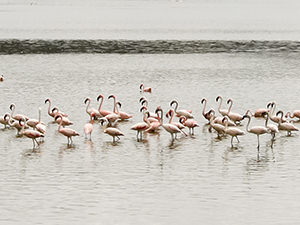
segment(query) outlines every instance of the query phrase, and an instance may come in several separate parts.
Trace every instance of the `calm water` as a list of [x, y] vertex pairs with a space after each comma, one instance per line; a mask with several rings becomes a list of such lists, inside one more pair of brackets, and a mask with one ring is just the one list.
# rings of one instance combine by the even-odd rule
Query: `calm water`
[[[300, 171], [299, 135], [295, 134], [287, 138], [285, 133], [279, 133], [273, 149], [270, 148], [270, 135], [261, 136], [261, 154], [257, 161], [256, 136], [249, 134], [240, 138], [241, 142], [236, 149], [230, 149], [230, 138], [215, 140], [216, 134], [208, 132], [201, 114], [201, 97], [207, 97], [209, 107], [216, 108], [215, 97], [220, 94], [226, 99], [230, 97], [234, 99], [233, 111], [243, 113], [248, 109], [263, 108], [270, 100], [276, 100], [279, 109], [286, 110], [300, 109], [299, 96], [300, 69], [299, 53], [253, 54], [235, 54], [153, 55], [102, 55], [98, 54], [30, 55], [20, 55], [0, 56], [0, 71], [5, 75], [6, 81], [0, 84], [0, 113], [4, 114], [13, 101], [16, 105], [16, 111], [37, 119], [38, 106], [42, 108], [42, 120], [48, 124], [47, 135], [38, 152], [32, 152], [32, 141], [25, 138], [16, 138], [16, 131], [10, 129], [0, 130], [0, 224], [170, 224], [296, 224], [299, 220]], [[138, 100], [141, 96], [138, 88], [141, 81], [153, 88], [153, 94], [145, 94], [149, 100], [149, 107], [152, 112], [158, 104], [166, 111], [171, 100], [178, 99], [181, 108], [191, 108], [200, 124], [193, 137], [180, 138], [172, 144], [168, 133], [162, 129], [158, 135], [148, 134], [143, 142], [135, 142], [135, 132], [128, 129], [135, 123], [141, 121]], [[95, 98], [101, 93], [107, 98], [109, 94], [115, 94], [122, 103], [122, 110], [134, 115], [133, 119], [128, 122], [119, 123], [119, 127], [125, 134], [117, 144], [111, 144], [111, 138], [103, 133], [103, 127], [95, 123], [92, 142], [84, 141], [83, 126], [88, 120], [83, 101], [87, 97], [91, 97], [93, 107], [97, 107]], [[82, 134], [74, 139], [75, 146], [67, 147], [67, 139], [57, 132], [57, 125], [51, 123], [51, 118], [46, 114], [47, 106], [43, 102], [49, 97], [62, 110], [68, 113], [75, 126], [71, 127]], [[105, 98], [104, 109], [112, 109], [112, 102]], [[252, 124], [263, 124], [262, 120], [254, 120]]]
[[206, 0], [84, 0], [1, 0], [0, 5], [0, 38], [15, 38], [70, 39], [167, 39], [235, 40], [299, 40], [300, 34], [300, 2], [296, 0], [224, 0], [220, 1]]

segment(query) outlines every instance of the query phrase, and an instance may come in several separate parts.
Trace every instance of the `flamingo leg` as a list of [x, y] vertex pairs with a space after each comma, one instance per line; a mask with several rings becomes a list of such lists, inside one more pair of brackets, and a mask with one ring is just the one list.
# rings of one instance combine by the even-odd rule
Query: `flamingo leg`
[[258, 143], [257, 149], [258, 148], [259, 148], [260, 145], [259, 140], [259, 135], [257, 135]]
[[231, 148], [233, 148], [233, 140], [234, 136], [232, 136], [231, 141]]
[[37, 146], [39, 146], [39, 144], [35, 138], [34, 139], [35, 143], [36, 141]]
[[115, 143], [115, 136], [113, 136], [113, 143]]
[[34, 139], [32, 139], [33, 143], [33, 149], [35, 149], [35, 144]]
[[137, 141], [139, 141], [139, 131], [137, 131]]
[[235, 136], [239, 144], [239, 142], [240, 142], [237, 136]]
[[73, 144], [72, 137], [70, 137], [71, 145]]

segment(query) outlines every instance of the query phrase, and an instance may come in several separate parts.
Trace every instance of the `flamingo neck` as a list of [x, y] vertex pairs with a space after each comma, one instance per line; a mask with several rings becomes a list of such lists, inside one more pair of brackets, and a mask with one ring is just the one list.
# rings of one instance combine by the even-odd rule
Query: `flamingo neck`
[[103, 97], [101, 97], [101, 101], [99, 105], [98, 111], [100, 112], [101, 110], [102, 105], [103, 101]]
[[233, 103], [233, 101], [230, 101], [230, 106], [229, 106], [227, 114], [229, 114], [231, 110]]
[[88, 114], [88, 109], [90, 105], [90, 99], [88, 99], [88, 103], [86, 107], [86, 111]]
[[222, 98], [220, 96], [219, 100], [220, 98], [220, 102], [218, 108], [219, 113], [221, 113], [221, 108], [222, 102]]
[[202, 112], [202, 114], [205, 118], [205, 113], [206, 103], [207, 103], [205, 99], [204, 102], [204, 104]]
[[13, 105], [12, 104], [11, 114], [10, 115], [12, 119], [13, 117], [13, 115], [15, 110], [15, 106]]
[[50, 109], [51, 107], [51, 101], [49, 99], [48, 103], [49, 101], [48, 111], [48, 115], [52, 116], [51, 115]]
[[251, 131], [249, 130], [249, 126], [251, 118], [250, 116], [248, 117], [246, 118], [248, 118], [248, 122], [246, 126], [246, 128], [247, 132]]

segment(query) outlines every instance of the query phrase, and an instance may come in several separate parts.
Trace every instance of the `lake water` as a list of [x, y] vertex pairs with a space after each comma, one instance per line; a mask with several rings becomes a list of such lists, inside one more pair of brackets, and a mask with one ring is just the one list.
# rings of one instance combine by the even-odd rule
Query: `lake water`
[[206, 0], [83, 0], [2, 0], [0, 4], [0, 39], [15, 38], [70, 39], [153, 39], [228, 40], [299, 40], [300, 34], [300, 2], [296, 0], [226, 0], [222, 1]]
[[[15, 129], [0, 130], [0, 223], [6, 224], [217, 224], [296, 224], [299, 220], [299, 187], [300, 171], [299, 133], [286, 138], [286, 133], [279, 133], [272, 149], [269, 135], [262, 136], [259, 160], [257, 156], [256, 135], [247, 134], [241, 138], [235, 149], [230, 149], [230, 137], [217, 141], [215, 133], [209, 133], [201, 113], [202, 107], [200, 103], [202, 97], [208, 98], [208, 107], [216, 108], [215, 97], [220, 94], [226, 99], [230, 97], [234, 99], [233, 111], [243, 114], [246, 110], [264, 107], [269, 101], [276, 100], [279, 109], [286, 111], [300, 108], [299, 99], [299, 53], [220, 53], [216, 54], [160, 54], [156, 55], [134, 54], [130, 55], [102, 54], [0, 55], [0, 69], [6, 79], [0, 86], [0, 103], [1, 115], [8, 111], [10, 103], [16, 103], [16, 111], [37, 119], [38, 107], [42, 107], [42, 118], [48, 125], [45, 141], [36, 152], [32, 152], [32, 141], [26, 138], [17, 138]], [[133, 124], [142, 121], [139, 111], [139, 85], [142, 81], [153, 88], [153, 94], [145, 94], [149, 101], [149, 108], [152, 112], [159, 105], [166, 111], [171, 100], [178, 99], [180, 108], [191, 108], [199, 125], [194, 136], [180, 137], [172, 144], [169, 134], [162, 129], [158, 135], [146, 134], [143, 142], [136, 142], [135, 132], [129, 129]], [[103, 127], [95, 123], [91, 142], [84, 139], [83, 126], [89, 119], [85, 111], [84, 98], [91, 97], [93, 107], [97, 107], [96, 98], [101, 92], [105, 97], [104, 108], [112, 110], [112, 102], [106, 98], [113, 93], [122, 104], [122, 110], [134, 115], [131, 120], [117, 125], [126, 135], [114, 145], [111, 138], [103, 133]], [[51, 98], [53, 104], [69, 114], [69, 118], [75, 123], [72, 127], [82, 135], [74, 139], [74, 147], [67, 147], [67, 139], [57, 132], [57, 126], [47, 114], [46, 98]], [[263, 125], [264, 121], [254, 119], [250, 126], [256, 124]]]

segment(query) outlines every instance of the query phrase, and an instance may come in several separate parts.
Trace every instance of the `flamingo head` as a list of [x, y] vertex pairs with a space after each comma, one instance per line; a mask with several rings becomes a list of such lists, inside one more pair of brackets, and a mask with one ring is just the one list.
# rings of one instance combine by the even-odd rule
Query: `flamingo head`
[[11, 109], [9, 110], [13, 110], [14, 107], [15, 109], [15, 105], [16, 104], [12, 103], [9, 108]]
[[140, 112], [144, 112], [142, 111], [147, 110], [147, 107], [145, 106], [143, 106], [140, 108]]
[[279, 110], [276, 114], [277, 117], [280, 113], [281, 114], [283, 115], [283, 111]]
[[45, 101], [45, 105], [47, 102], [50, 102], [50, 99], [48, 97]]
[[263, 112], [262, 115], [262, 117], [266, 118], [264, 117], [268, 116], [268, 113], [267, 112]]
[[273, 106], [273, 102], [269, 102], [267, 105], [267, 107], [268, 109]]
[[103, 95], [100, 94], [97, 98], [97, 101], [101, 100], [99, 99], [102, 98], [103, 100]]
[[110, 95], [108, 98], [108, 99], [113, 98], [115, 99], [115, 96], [114, 95]]
[[156, 115], [159, 111], [162, 112], [162, 110], [160, 106], [158, 106], [155, 111]]
[[174, 100], [170, 103], [170, 107], [171, 106], [174, 104], [178, 104], [179, 103], [175, 100]]
[[183, 123], [187, 120], [186, 117], [182, 116], [180, 116], [179, 121], [181, 123]]
[[218, 97], [217, 95], [216, 102], [220, 101], [218, 100], [223, 98], [219, 95]]
[[206, 98], [204, 98], [201, 100], [201, 104], [202, 104], [207, 101]]
[[[246, 118], [248, 118], [250, 121], [250, 117], [247, 113], [242, 117], [242, 121], [243, 120]], [[248, 111], [247, 110], [247, 112], [248, 112]]]
[[86, 98], [84, 102], [85, 105], [89, 100], [90, 102], [90, 98]]
[[208, 112], [209, 116], [211, 113], [211, 115], [215, 115], [215, 111], [212, 109], [211, 108]]
[[120, 102], [118, 102], [115, 104], [119, 106], [120, 109], [121, 107], [122, 106]]
[[222, 119], [222, 123], [227, 122], [228, 122], [228, 117], [226, 116]]
[[59, 119], [58, 118], [62, 119], [62, 116], [61, 115], [57, 115], [56, 117], [55, 115], [55, 121]]
[[139, 88], [141, 89], [139, 90], [142, 90], [144, 86], [144, 84], [142, 83]]
[[7, 119], [7, 116], [9, 121], [10, 117], [10, 116], [7, 112], [4, 116], [4, 120], [7, 121], [6, 117]]
[[231, 98], [227, 100], [227, 104], [228, 104], [233, 101]]
[[148, 100], [144, 97], [141, 97], [139, 101], [140, 103], [144, 100]]

